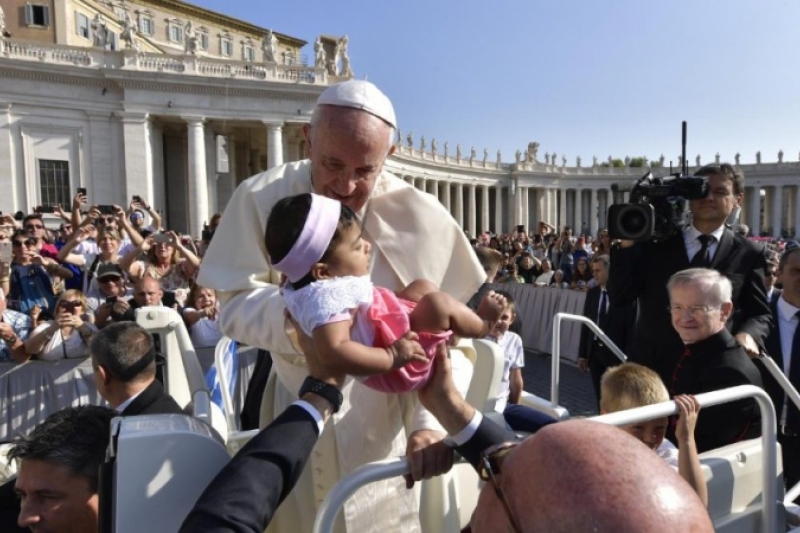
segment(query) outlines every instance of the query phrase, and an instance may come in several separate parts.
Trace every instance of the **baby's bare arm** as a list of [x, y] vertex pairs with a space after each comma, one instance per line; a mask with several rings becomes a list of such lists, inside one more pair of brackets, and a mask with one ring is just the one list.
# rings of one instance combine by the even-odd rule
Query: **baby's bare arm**
[[382, 374], [401, 367], [414, 360], [427, 361], [424, 352], [416, 339], [416, 334], [410, 332], [395, 342], [390, 349], [369, 347], [350, 339], [350, 329], [352, 322], [348, 320], [327, 324], [314, 329], [312, 336], [313, 343], [323, 365], [341, 372], [356, 376], [364, 376]]

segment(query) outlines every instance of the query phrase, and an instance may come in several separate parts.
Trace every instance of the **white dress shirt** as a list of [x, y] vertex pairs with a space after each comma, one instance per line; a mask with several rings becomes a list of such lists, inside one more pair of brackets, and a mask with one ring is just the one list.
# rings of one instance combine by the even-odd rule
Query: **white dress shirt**
[[[694, 257], [702, 248], [702, 244], [697, 238], [703, 234], [695, 228], [692, 223], [684, 228], [683, 235], [686, 251], [690, 262]], [[714, 242], [710, 243], [708, 249], [708, 254], [709, 260], [712, 260], [719, 246], [720, 241], [725, 229], [724, 224], [709, 234], [715, 238]]]

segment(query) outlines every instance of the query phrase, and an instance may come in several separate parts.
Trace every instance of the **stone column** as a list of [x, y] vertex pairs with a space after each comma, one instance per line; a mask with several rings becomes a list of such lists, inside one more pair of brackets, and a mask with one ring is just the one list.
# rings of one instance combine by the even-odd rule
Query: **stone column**
[[590, 231], [592, 234], [593, 238], [597, 236], [599, 228], [599, 221], [600, 213], [598, 195], [598, 189], [592, 188], [589, 208], [590, 222]]
[[[124, 189], [122, 193], [126, 196], [118, 199], [123, 205], [127, 205], [133, 195], [141, 195], [147, 198], [153, 198], [154, 192], [152, 186], [152, 155], [150, 146], [150, 123], [147, 113], [135, 113], [123, 112], [119, 114], [122, 121], [123, 129], [124, 163]], [[202, 122], [199, 123], [202, 129]], [[118, 192], [115, 197], [119, 197]]]
[[210, 127], [205, 129], [205, 148], [207, 176], [208, 206], [209, 218], [214, 212], [222, 210], [218, 208], [217, 190], [217, 164], [216, 139], [213, 131]]
[[574, 231], [576, 235], [580, 234], [582, 230], [582, 226], [584, 221], [583, 217], [582, 194], [582, 188], [575, 188], [575, 217]]
[[451, 207], [451, 185], [449, 181], [445, 181], [444, 183], [443, 204], [449, 213], [453, 214]]
[[467, 230], [472, 238], [477, 236], [477, 216], [476, 193], [477, 186], [474, 184], [469, 184], [468, 196]]
[[439, 194], [438, 181], [434, 180], [430, 180], [429, 182], [429, 186], [430, 192], [437, 200], [438, 202], [439, 198]]
[[208, 205], [206, 161], [203, 117], [184, 117], [188, 124], [188, 176], [189, 206], [189, 233], [194, 237], [200, 236], [202, 232], [203, 222], [209, 220]]
[[[84, 174], [89, 178], [82, 184], [79, 176], [72, 176], [72, 184], [74, 188], [85, 187], [92, 204], [106, 204], [115, 203], [119, 200], [120, 192], [125, 190], [125, 177], [121, 168], [113, 162], [114, 154], [112, 148], [111, 119], [110, 112], [86, 111], [89, 118], [89, 131], [88, 148], [90, 164], [86, 165], [83, 170], [89, 170]], [[155, 198], [149, 198], [148, 202], [155, 202]], [[4, 190], [13, 190], [9, 188]]]
[[[0, 166], [3, 170], [0, 174], [0, 190], [4, 191], [0, 198], [0, 211], [13, 213], [19, 210], [18, 206], [30, 206], [30, 202], [25, 201], [25, 176], [19, 176], [16, 167], [16, 159], [13, 121], [11, 115], [12, 104], [8, 102], [0, 102]], [[24, 174], [23, 168], [19, 174]], [[24, 211], [28, 207], [23, 207]]]
[[794, 206], [794, 218], [793, 222], [794, 228], [794, 238], [796, 239], [800, 238], [800, 185], [795, 186]]
[[567, 219], [567, 189], [562, 187], [560, 190], [560, 199], [561, 205], [560, 205], [558, 221], [555, 225], [557, 229], [557, 233], [560, 234], [564, 226], [568, 224]]
[[502, 211], [502, 200], [503, 190], [502, 186], [498, 185], [495, 189], [495, 205], [494, 228], [494, 233], [502, 233], [503, 224]]
[[520, 224], [524, 224], [528, 232], [529, 218], [529, 195], [530, 187], [523, 187], [525, 188], [520, 188], [521, 192], [521, 215]]
[[746, 195], [748, 220], [747, 223], [750, 228], [751, 236], [760, 236], [761, 228], [760, 224], [761, 220], [761, 214], [760, 207], [761, 203], [760, 188], [758, 185], [753, 187], [749, 187], [750, 193]]
[[268, 169], [283, 165], [284, 161], [283, 139], [282, 132], [282, 123], [278, 123], [265, 121], [264, 123], [267, 129], [267, 152], [268, 162], [267, 167]]
[[486, 231], [491, 231], [491, 224], [489, 220], [490, 216], [489, 187], [488, 185], [482, 185], [482, 199], [481, 203], [482, 221], [483, 227], [479, 229], [481, 232]]
[[463, 190], [463, 184], [459, 183], [455, 183], [455, 190], [456, 191], [455, 198], [455, 217], [456, 221], [461, 228], [464, 229], [464, 213]]
[[771, 209], [772, 221], [772, 236], [776, 238], [781, 238], [783, 202], [783, 186], [777, 185], [773, 187], [772, 205]]

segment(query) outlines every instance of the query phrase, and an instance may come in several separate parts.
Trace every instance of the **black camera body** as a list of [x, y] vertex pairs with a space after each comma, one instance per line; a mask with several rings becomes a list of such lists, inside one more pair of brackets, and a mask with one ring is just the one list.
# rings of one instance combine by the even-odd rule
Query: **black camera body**
[[[611, 205], [608, 211], [608, 226], [609, 236], [613, 239], [623, 239], [637, 241], [652, 241], [657, 242], [665, 240], [682, 230], [687, 201], [706, 197], [708, 193], [707, 178], [700, 176], [684, 176], [680, 174], [659, 178], [647, 173], [631, 188], [630, 203]], [[622, 188], [618, 184], [614, 184], [611, 189], [616, 192]]]

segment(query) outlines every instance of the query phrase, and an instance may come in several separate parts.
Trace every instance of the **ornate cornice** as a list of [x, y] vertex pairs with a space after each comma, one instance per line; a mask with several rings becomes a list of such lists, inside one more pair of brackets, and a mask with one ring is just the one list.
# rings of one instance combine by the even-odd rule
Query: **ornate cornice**
[[[0, 65], [0, 78], [18, 78], [46, 82], [99, 87], [115, 86], [122, 89], [151, 90], [186, 93], [244, 97], [266, 98], [299, 101], [312, 103], [316, 101], [318, 94], [326, 87], [307, 85], [309, 89], [316, 87], [317, 91], [304, 92], [287, 90], [276, 90], [275, 84], [261, 89], [253, 87], [254, 82], [242, 79], [241, 83], [250, 84], [249, 88], [239, 88], [228, 85], [237, 81], [225, 80], [225, 84], [209, 84], [218, 80], [195, 76], [176, 75], [181, 79], [168, 80], [152, 80], [153, 73], [130, 71], [128, 76], [140, 74], [142, 78], [152, 78], [139, 80], [131, 77], [121, 79], [106, 75], [106, 70], [81, 70], [80, 75], [63, 72], [51, 72], [36, 70], [9, 68]], [[160, 73], [159, 78], [165, 78]], [[288, 86], [295, 87], [294, 83]], [[84, 74], [95, 74], [89, 76]]]

